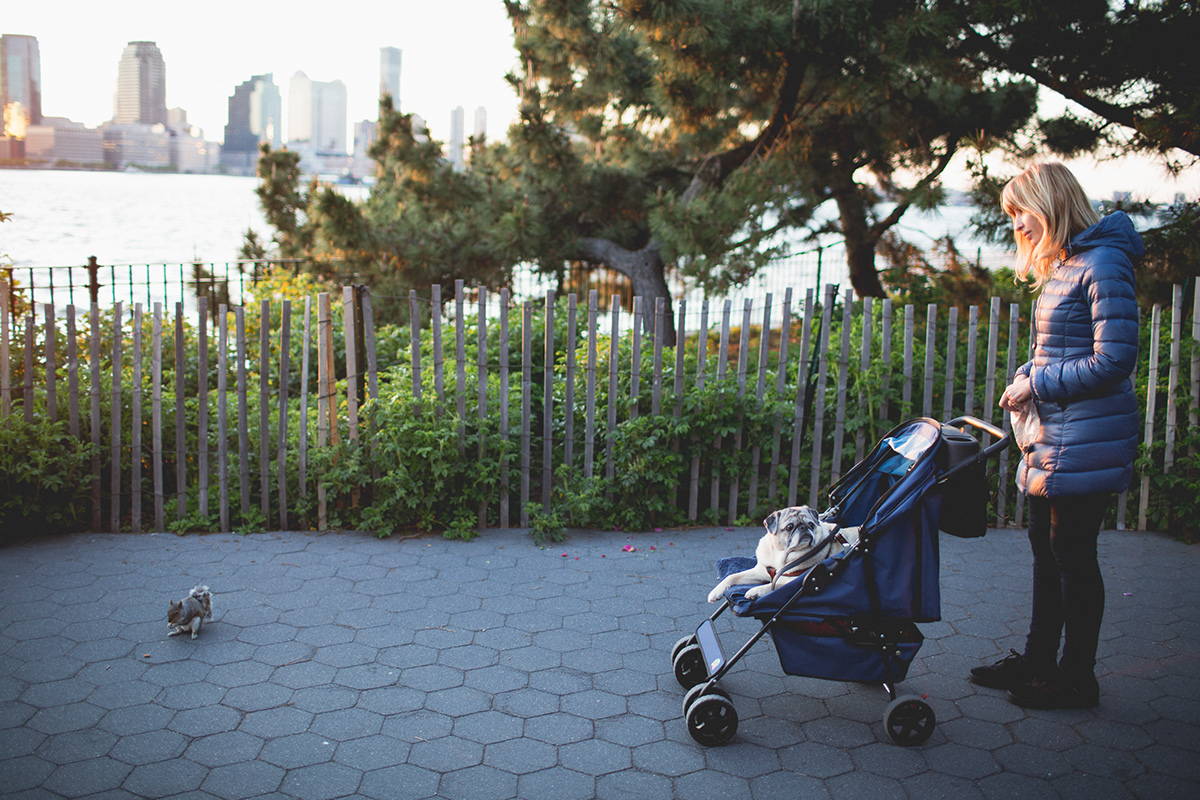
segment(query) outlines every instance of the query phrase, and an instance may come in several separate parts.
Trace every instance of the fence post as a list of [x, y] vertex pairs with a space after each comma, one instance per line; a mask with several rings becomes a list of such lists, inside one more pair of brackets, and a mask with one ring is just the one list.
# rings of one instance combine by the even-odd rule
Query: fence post
[[543, 513], [549, 513], [550, 509], [553, 478], [552, 456], [553, 448], [553, 390], [555, 382], [554, 373], [555, 354], [554, 319], [554, 292], [548, 289], [545, 295], [543, 397], [543, 458], [542, 481], [542, 499]]
[[57, 373], [55, 312], [52, 301], [44, 306], [45, 320], [45, 340], [44, 344], [45, 354], [46, 405], [46, 416], [52, 422], [57, 421]]
[[94, 256], [88, 256], [87, 268], [89, 276], [89, 282], [88, 286], [90, 301], [91, 305], [98, 305], [98, 294], [100, 286], [98, 279], [98, 269], [97, 258]]
[[11, 412], [11, 402], [10, 327], [11, 285], [5, 277], [0, 276], [0, 416], [8, 416]]
[[[500, 422], [500, 437], [507, 442], [509, 435], [509, 370], [509, 289], [503, 288], [500, 294], [500, 322], [499, 343], [500, 395], [499, 400]], [[509, 528], [510, 509], [509, 490], [510, 485], [507, 453], [501, 456], [500, 473], [500, 529]]]
[[[142, 495], [141, 491], [142, 409], [142, 365], [143, 347], [142, 326], [143, 308], [141, 303], [135, 303], [133, 314], [131, 403], [131, 530], [135, 533], [142, 532], [141, 519]], [[156, 530], [162, 530], [160, 525]]]
[[[152, 352], [152, 471], [155, 523], [157, 531], [164, 531], [165, 525], [162, 427], [162, 303], [155, 302], [153, 309]], [[177, 363], [176, 372], [181, 368]]]
[[1163, 473], [1169, 473], [1173, 470], [1175, 456], [1174, 452], [1176, 436], [1176, 419], [1177, 413], [1176, 392], [1178, 387], [1181, 346], [1183, 307], [1183, 287], [1177, 284], [1173, 287], [1171, 333], [1171, 341], [1169, 359], [1169, 370], [1165, 427], [1165, 443]]
[[111, 409], [111, 424], [110, 428], [111, 448], [110, 489], [111, 500], [110, 509], [110, 530], [114, 533], [119, 532], [121, 501], [121, 459], [122, 401], [121, 394], [122, 350], [121, 332], [122, 320], [122, 302], [117, 302], [114, 306], [112, 356]]
[[[1157, 394], [1159, 348], [1161, 333], [1161, 305], [1154, 304], [1152, 314], [1150, 341], [1149, 368], [1147, 390], [1145, 424], [1143, 441], [1150, 443], [1153, 439]], [[1148, 469], [1142, 476], [1139, 501], [1138, 530], [1146, 530], [1150, 487], [1150, 477]]]
[[824, 410], [828, 371], [829, 349], [832, 309], [835, 297], [836, 285], [827, 283], [822, 313], [818, 360], [818, 378], [813, 407], [815, 416], [811, 452], [809, 506], [818, 506], [821, 458], [823, 446]]
[[91, 467], [92, 481], [92, 530], [97, 533], [101, 531], [102, 507], [100, 447], [101, 439], [100, 365], [100, 325], [98, 304], [94, 303], [90, 307], [89, 378], [90, 414], [89, 424], [92, 449]]
[[531, 420], [532, 364], [532, 303], [527, 299], [523, 304], [521, 401], [522, 415], [521, 440], [521, 486], [520, 493], [521, 507], [519, 513], [520, 527], [529, 528], [528, 504], [530, 500]]
[[[487, 287], [480, 287], [478, 298], [477, 339], [477, 411], [479, 423], [478, 461], [482, 465], [486, 452], [486, 422], [488, 413], [487, 380]], [[487, 524], [487, 497], [481, 497], [478, 505], [477, 522], [479, 530], [485, 529]], [[375, 372], [373, 326], [370, 340], [368, 345], [371, 359], [372, 383], [372, 399], [377, 397]], [[364, 315], [369, 317], [369, 293], [364, 299], [368, 304], [365, 308]], [[572, 295], [572, 311], [574, 308], [574, 295]], [[571, 359], [575, 358], [572, 350]]]

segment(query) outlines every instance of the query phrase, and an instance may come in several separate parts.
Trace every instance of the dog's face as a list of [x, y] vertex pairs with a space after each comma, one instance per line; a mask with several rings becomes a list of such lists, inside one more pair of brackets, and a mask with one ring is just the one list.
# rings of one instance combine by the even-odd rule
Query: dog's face
[[775, 547], [782, 552], [809, 549], [814, 545], [821, 529], [821, 522], [818, 515], [810, 506], [801, 506], [781, 509], [774, 512], [764, 520], [764, 525]]

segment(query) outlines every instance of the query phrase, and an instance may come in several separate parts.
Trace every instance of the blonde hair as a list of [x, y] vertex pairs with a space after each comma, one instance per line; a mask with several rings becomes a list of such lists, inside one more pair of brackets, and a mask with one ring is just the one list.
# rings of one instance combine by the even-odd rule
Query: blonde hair
[[1099, 221], [1099, 217], [1075, 176], [1062, 163], [1048, 162], [1033, 164], [1004, 186], [1001, 198], [1001, 208], [1011, 219], [1023, 212], [1033, 213], [1045, 231], [1035, 247], [1027, 238], [1013, 231], [1018, 253], [1016, 273], [1019, 280], [1025, 280], [1032, 270], [1034, 277], [1034, 286], [1039, 287], [1048, 280], [1072, 237]]

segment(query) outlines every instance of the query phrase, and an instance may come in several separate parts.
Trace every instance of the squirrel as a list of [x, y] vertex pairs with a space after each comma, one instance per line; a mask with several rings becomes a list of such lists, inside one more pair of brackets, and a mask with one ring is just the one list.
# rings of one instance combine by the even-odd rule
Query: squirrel
[[170, 630], [169, 636], [174, 636], [190, 630], [192, 639], [196, 639], [204, 619], [212, 619], [212, 595], [207, 586], [195, 586], [188, 595], [179, 601], [170, 601], [167, 617]]

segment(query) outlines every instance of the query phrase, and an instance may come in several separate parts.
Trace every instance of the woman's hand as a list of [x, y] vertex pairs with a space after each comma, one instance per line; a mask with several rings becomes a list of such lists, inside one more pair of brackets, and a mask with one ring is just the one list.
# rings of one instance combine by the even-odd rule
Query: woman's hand
[[1016, 376], [1011, 384], [1007, 386], [1000, 399], [999, 404], [1001, 408], [1010, 412], [1016, 411], [1026, 404], [1032, 397], [1032, 389], [1028, 375], [1021, 374]]

